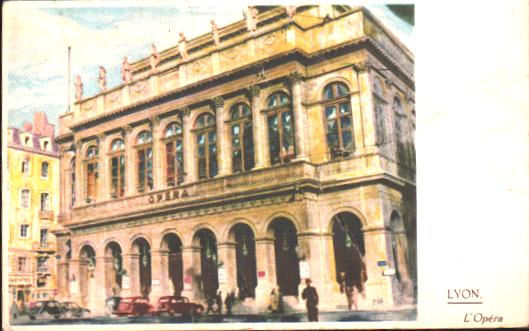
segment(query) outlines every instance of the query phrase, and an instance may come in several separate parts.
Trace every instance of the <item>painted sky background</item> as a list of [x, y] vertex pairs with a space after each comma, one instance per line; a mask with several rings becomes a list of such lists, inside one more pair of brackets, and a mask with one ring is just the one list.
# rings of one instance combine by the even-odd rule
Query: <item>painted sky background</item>
[[[121, 83], [120, 68], [123, 56], [128, 56], [130, 62], [149, 56], [149, 44], [154, 41], [159, 52], [177, 44], [179, 31], [183, 31], [188, 39], [210, 32], [209, 20], [214, 19], [220, 27], [243, 19], [242, 6], [194, 5], [198, 2], [185, 1], [179, 6], [160, 3], [148, 7], [128, 4], [120, 7], [95, 7], [93, 2], [85, 7], [78, 1], [73, 4], [64, 2], [44, 3], [34, 2], [13, 4], [3, 15], [4, 39], [3, 43], [4, 65], [7, 70], [7, 102], [5, 106], [9, 126], [21, 127], [23, 122], [32, 120], [34, 111], [42, 111], [46, 113], [50, 122], [57, 125], [59, 116], [67, 111], [68, 105], [67, 47], [71, 45], [71, 75], [81, 74], [84, 85], [84, 97], [98, 93], [98, 66], [103, 65], [107, 71], [107, 87], [111, 88]], [[403, 21], [382, 5], [365, 6], [413, 51], [413, 27]], [[75, 88], [70, 89], [72, 103]]]

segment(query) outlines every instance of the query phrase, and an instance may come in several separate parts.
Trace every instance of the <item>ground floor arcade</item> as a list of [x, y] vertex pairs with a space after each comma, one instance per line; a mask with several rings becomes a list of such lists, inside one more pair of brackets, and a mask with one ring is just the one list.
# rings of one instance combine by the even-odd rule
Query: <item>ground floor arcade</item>
[[208, 209], [153, 216], [137, 220], [71, 230], [58, 238], [64, 256], [58, 266], [59, 296], [70, 298], [96, 311], [102, 311], [106, 297], [113, 296], [144, 295], [153, 303], [159, 296], [172, 294], [183, 295], [194, 301], [203, 301], [209, 295], [234, 291], [237, 297], [257, 311], [268, 309], [271, 290], [281, 291], [286, 305], [295, 309], [305, 306], [300, 297], [304, 278], [310, 278], [320, 294], [320, 310], [331, 309], [346, 305], [345, 296], [340, 291], [340, 283], [359, 288], [364, 292], [359, 301], [360, 307], [366, 309], [385, 308], [414, 302], [416, 278], [415, 269], [415, 201], [399, 191], [382, 185], [371, 185], [325, 194], [303, 192], [292, 195], [282, 195]]

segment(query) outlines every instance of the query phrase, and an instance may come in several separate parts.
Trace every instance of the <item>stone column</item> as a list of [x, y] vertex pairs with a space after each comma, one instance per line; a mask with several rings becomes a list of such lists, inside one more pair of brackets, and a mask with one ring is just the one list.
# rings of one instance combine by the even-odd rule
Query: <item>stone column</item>
[[264, 167], [265, 163], [264, 158], [264, 151], [267, 146], [265, 139], [265, 120], [264, 116], [260, 111], [259, 107], [260, 87], [257, 85], [252, 85], [249, 89], [251, 96], [251, 102], [252, 120], [254, 151], [255, 164], [254, 169], [259, 169]]
[[134, 296], [141, 295], [140, 282], [140, 271], [139, 273], [140, 254], [136, 253], [132, 253], [128, 255], [129, 261], [129, 270], [130, 284], [130, 295]]
[[295, 132], [296, 159], [304, 160], [308, 160], [307, 149], [307, 142], [308, 144], [307, 135], [307, 116], [305, 108], [302, 103], [303, 102], [302, 83], [302, 78], [301, 73], [295, 72], [290, 75], [292, 96], [292, 104], [294, 120]]
[[93, 315], [99, 314], [103, 314], [105, 309], [105, 302], [106, 296], [104, 282], [103, 280], [105, 275], [105, 257], [97, 257], [93, 272], [93, 278], [89, 273], [88, 284], [88, 307]]
[[69, 263], [64, 261], [65, 257], [63, 255], [61, 258], [61, 262], [57, 262], [57, 281], [58, 297], [62, 299], [66, 299], [70, 296], [69, 289]]
[[125, 270], [126, 270], [126, 274], [122, 276], [122, 283], [121, 290], [119, 294], [120, 296], [125, 297], [130, 296], [131, 294], [131, 276], [132, 272], [131, 265], [132, 267], [131, 255], [129, 254], [122, 253], [122, 265]]
[[263, 238], [256, 238], [255, 242], [256, 248], [257, 286], [255, 291], [256, 293], [256, 306], [262, 310], [266, 310], [269, 304], [269, 298], [272, 288], [277, 287], [276, 273], [274, 240], [271, 238], [261, 237]]
[[123, 127], [122, 135], [124, 140], [125, 146], [125, 196], [133, 196], [136, 192], [136, 163], [134, 160], [134, 149], [135, 141], [132, 135], [132, 128], [127, 125]]
[[68, 288], [69, 298], [73, 301], [81, 304], [81, 300], [80, 277], [80, 261], [76, 259], [70, 261], [69, 270], [70, 277], [67, 284]]
[[193, 122], [191, 121], [190, 110], [187, 106], [181, 109], [181, 113], [183, 128], [183, 139], [184, 169], [185, 175], [184, 179], [184, 183], [191, 183], [195, 182], [197, 177], [195, 165], [196, 165], [195, 158], [195, 150], [194, 135], [192, 131]]
[[[223, 264], [219, 268], [219, 290], [222, 291], [223, 297], [232, 290], [237, 291], [237, 276], [236, 253], [236, 244], [232, 242], [226, 242], [224, 243], [219, 243], [217, 246], [219, 258]], [[221, 269], [225, 270], [226, 274], [226, 282], [222, 281], [221, 276]]]
[[151, 303], [156, 303], [161, 296], [165, 295], [174, 294], [168, 292], [167, 282], [168, 278], [168, 251], [164, 250], [158, 251], [151, 251], [151, 288], [150, 299], [149, 297]]
[[[353, 67], [353, 79], [355, 79], [358, 86], [357, 96], [351, 98], [351, 104], [353, 111], [353, 126], [355, 137], [355, 148], [358, 150], [363, 150], [366, 148], [374, 148], [376, 145], [376, 125], [375, 112], [373, 98], [373, 90], [371, 85], [370, 72], [370, 63], [366, 61], [366, 62], [355, 64]], [[360, 111], [354, 112], [355, 105], [358, 105]]]
[[182, 250], [183, 274], [184, 278], [184, 288], [182, 292], [182, 296], [188, 297], [190, 301], [198, 300], [202, 300], [202, 295], [200, 289], [200, 277], [201, 273], [200, 256], [200, 247], [191, 246], [189, 247], [184, 247]]
[[164, 178], [163, 173], [162, 155], [163, 151], [163, 145], [161, 140], [162, 134], [160, 131], [163, 129], [159, 126], [160, 120], [158, 116], [154, 116], [150, 118], [151, 124], [151, 128], [153, 140], [152, 148], [153, 152], [153, 189], [154, 191], [162, 189], [166, 187]]
[[224, 101], [221, 97], [217, 97], [213, 99], [216, 117], [217, 144], [218, 152], [217, 150], [218, 168], [218, 176], [224, 176], [230, 174], [232, 169], [232, 160], [230, 156], [230, 148], [229, 135], [227, 131], [226, 118], [224, 108]]
[[364, 236], [366, 251], [365, 259], [368, 279], [366, 283], [366, 296], [365, 305], [371, 308], [375, 308], [390, 307], [394, 305], [393, 294], [395, 285], [393, 281], [394, 276], [388, 275], [384, 275], [384, 270], [393, 265], [392, 261], [393, 259], [389, 245], [390, 233], [387, 229], [382, 227], [373, 227], [364, 229]]

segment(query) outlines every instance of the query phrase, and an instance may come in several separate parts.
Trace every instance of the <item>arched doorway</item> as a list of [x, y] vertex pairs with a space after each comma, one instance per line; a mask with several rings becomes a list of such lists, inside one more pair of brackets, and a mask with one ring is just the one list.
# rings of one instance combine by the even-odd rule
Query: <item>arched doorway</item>
[[360, 221], [353, 213], [343, 212], [333, 216], [333, 241], [337, 282], [345, 281], [346, 286], [355, 286], [361, 292], [364, 288], [364, 284], [367, 278], [367, 272], [364, 260], [365, 252], [365, 247], [362, 229], [362, 225]]
[[218, 258], [216, 237], [209, 229], [201, 229], [194, 235], [194, 241], [200, 248], [200, 257], [201, 279], [201, 288], [205, 297], [216, 295], [219, 283], [218, 282]]
[[122, 250], [118, 243], [114, 242], [107, 243], [105, 250], [105, 281], [106, 293], [107, 297], [110, 296], [115, 296], [121, 294], [122, 284], [122, 277], [126, 272], [123, 266]]
[[137, 273], [138, 278], [135, 279], [136, 285], [135, 283], [136, 288], [140, 295], [147, 297], [149, 296], [151, 289], [151, 248], [148, 242], [143, 238], [138, 238], [133, 242], [132, 247], [133, 257], [131, 258], [132, 268], [137, 270], [131, 270], [132, 273]]
[[255, 237], [251, 228], [247, 224], [238, 223], [230, 231], [230, 239], [234, 240], [236, 244], [236, 262], [237, 284], [239, 291], [239, 298], [243, 299], [249, 297], [255, 297], [255, 288], [257, 285], [256, 264], [255, 247]]
[[288, 296], [290, 295], [297, 296], [298, 294], [298, 285], [300, 284], [299, 261], [297, 251], [298, 253], [298, 245], [296, 229], [293, 223], [289, 220], [285, 218], [277, 218], [270, 224], [269, 228], [273, 233], [276, 264], [276, 273], [277, 285], [284, 296]]
[[81, 248], [79, 255], [79, 288], [81, 299], [81, 304], [87, 306], [90, 300], [89, 299], [90, 294], [89, 286], [89, 282], [95, 279], [95, 276], [94, 272], [96, 263], [96, 254], [94, 248], [88, 245], [86, 245]]
[[172, 290], [171, 296], [172, 295], [180, 296], [183, 289], [183, 274], [182, 251], [182, 243], [180, 239], [177, 235], [173, 233], [169, 233], [164, 236], [162, 242], [162, 250], [166, 251], [168, 255], [167, 258], [167, 263], [166, 268], [168, 269], [161, 272], [166, 272], [168, 276], [168, 282], [167, 286]]

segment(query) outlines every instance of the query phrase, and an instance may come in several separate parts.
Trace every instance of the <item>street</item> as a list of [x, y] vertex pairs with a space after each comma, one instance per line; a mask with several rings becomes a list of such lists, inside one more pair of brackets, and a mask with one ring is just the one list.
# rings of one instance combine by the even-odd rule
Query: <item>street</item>
[[[26, 317], [22, 317], [12, 322], [12, 325], [38, 325], [61, 324], [161, 324], [184, 323], [245, 323], [268, 322], [307, 322], [307, 313], [300, 313], [282, 314], [254, 314], [231, 316], [208, 315], [195, 317], [192, 321], [190, 317], [178, 316], [173, 316], [155, 317], [151, 316], [133, 317], [112, 317], [100, 316], [82, 319], [51, 319], [45, 320], [39, 319], [31, 321]], [[392, 321], [396, 320], [409, 321], [416, 320], [417, 310], [410, 309], [406, 310], [355, 311], [319, 312], [319, 322], [361, 321]]]

